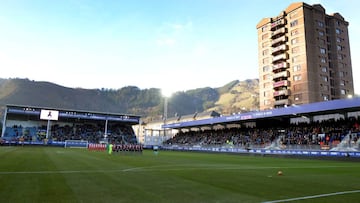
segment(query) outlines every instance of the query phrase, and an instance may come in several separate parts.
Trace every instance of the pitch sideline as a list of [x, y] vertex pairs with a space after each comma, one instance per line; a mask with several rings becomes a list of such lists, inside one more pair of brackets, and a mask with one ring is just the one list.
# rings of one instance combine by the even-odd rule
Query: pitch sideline
[[[226, 166], [219, 167], [219, 165], [212, 165], [207, 164], [203, 165], [185, 164], [176, 164], [174, 165], [162, 165], [146, 167], [139, 167], [119, 169], [97, 170], [77, 170], [43, 171], [0, 171], [0, 175], [26, 174], [60, 174], [83, 173], [91, 173], [124, 172], [135, 172], [158, 171], [164, 171], [195, 170], [202, 169], [202, 170], [206, 169], [211, 170], [253, 170], [276, 169], [298, 169], [305, 168], [303, 169], [310, 168], [346, 168], [351, 166], [319, 166], [297, 167], [283, 167], [279, 166], [259, 167], [239, 167], [226, 165]], [[165, 168], [167, 167], [184, 166], [188, 166], [190, 165], [196, 167], [176, 168]], [[212, 166], [217, 166], [213, 168]]]
[[356, 193], [360, 193], [360, 190], [354, 190], [352, 191], [346, 191], [330, 193], [314, 195], [308, 196], [298, 197], [286, 199], [275, 200], [271, 201], [266, 201], [262, 203], [272, 203], [287, 202], [300, 200], [311, 199], [319, 198], [324, 197], [340, 195], [347, 194]]

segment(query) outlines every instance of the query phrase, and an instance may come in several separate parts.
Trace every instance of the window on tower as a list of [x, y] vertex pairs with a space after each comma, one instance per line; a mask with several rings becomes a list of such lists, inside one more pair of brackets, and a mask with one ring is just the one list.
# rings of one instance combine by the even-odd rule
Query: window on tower
[[295, 94], [294, 96], [294, 100], [297, 101], [301, 101], [302, 99], [302, 95], [300, 94]]
[[268, 26], [266, 25], [261, 28], [262, 30], [262, 32], [264, 32], [268, 31]]
[[293, 20], [295, 21], [290, 22], [290, 27], [293, 27], [298, 25], [298, 20]]
[[295, 36], [295, 35], [299, 34], [299, 33], [298, 29], [295, 29], [291, 31], [291, 36]]
[[328, 77], [326, 76], [324, 76], [322, 77], [324, 82], [328, 82]]
[[324, 48], [320, 48], [320, 53], [322, 54], [326, 54], [326, 49]]
[[299, 42], [299, 39], [297, 38], [295, 38], [291, 40], [291, 44], [295, 44]]
[[324, 27], [324, 23], [322, 21], [318, 21], [318, 26], [320, 27]]
[[265, 56], [269, 54], [269, 50], [268, 49], [264, 49], [266, 50], [263, 50], [262, 55]]
[[294, 75], [294, 81], [297, 81], [301, 80], [301, 75]]
[[301, 70], [301, 65], [297, 65], [293, 66], [293, 71], [296, 72]]
[[320, 60], [321, 63], [326, 63], [326, 58], [325, 57], [321, 57]]
[[336, 29], [336, 34], [341, 34], [341, 29], [337, 28]]
[[300, 52], [300, 47], [298, 46], [293, 48], [292, 49], [292, 53], [296, 53]]
[[263, 72], [267, 72], [270, 71], [270, 66], [264, 66], [263, 68]]

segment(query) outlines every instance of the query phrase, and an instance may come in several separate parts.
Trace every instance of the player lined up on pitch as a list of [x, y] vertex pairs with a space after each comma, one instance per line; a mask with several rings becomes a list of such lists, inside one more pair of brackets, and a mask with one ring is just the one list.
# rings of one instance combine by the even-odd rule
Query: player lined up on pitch
[[88, 146], [88, 150], [91, 151], [103, 151], [107, 152], [110, 156], [113, 152], [142, 152], [143, 150], [143, 145], [139, 144], [114, 144], [110, 143], [106, 144], [96, 144], [90, 143]]

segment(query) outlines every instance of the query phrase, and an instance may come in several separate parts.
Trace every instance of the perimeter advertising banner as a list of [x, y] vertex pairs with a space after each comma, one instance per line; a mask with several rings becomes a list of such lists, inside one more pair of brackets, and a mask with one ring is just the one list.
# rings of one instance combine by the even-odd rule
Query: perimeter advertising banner
[[45, 120], [58, 120], [59, 112], [60, 111], [50, 110], [46, 110], [42, 109], [40, 115], [40, 119]]

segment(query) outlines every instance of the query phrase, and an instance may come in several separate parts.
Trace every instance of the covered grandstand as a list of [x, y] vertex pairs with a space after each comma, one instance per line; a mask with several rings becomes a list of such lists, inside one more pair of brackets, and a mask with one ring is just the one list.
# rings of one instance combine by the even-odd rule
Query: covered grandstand
[[350, 98], [347, 99], [327, 101], [309, 104], [291, 106], [261, 111], [256, 111], [204, 119], [164, 124], [162, 128], [177, 130], [177, 134], [172, 138], [163, 143], [163, 148], [172, 149], [241, 152], [264, 153], [274, 153], [295, 154], [299, 153], [319, 155], [345, 155], [360, 156], [360, 132], [359, 127], [360, 105], [360, 98]]
[[[67, 140], [81, 141], [85, 141], [89, 143], [105, 143], [109, 142], [117, 144], [124, 144], [137, 143], [136, 136], [131, 126], [139, 124], [140, 116], [123, 114], [99, 112], [94, 112], [78, 110], [62, 109], [29, 106], [13, 105], [6, 105], [3, 122], [3, 126], [1, 138], [3, 144], [50, 145], [64, 146]], [[80, 144], [84, 142], [76, 142]]]
[[339, 115], [343, 117], [356, 117], [360, 116], [360, 98], [356, 98], [326, 101], [314, 103], [301, 105], [294, 105], [282, 108], [277, 108], [268, 110], [260, 111], [255, 111], [244, 113], [235, 114], [227, 116], [220, 116], [213, 118], [194, 120], [185, 122], [173, 123], [164, 125], [163, 128], [182, 129], [196, 128], [209, 127], [216, 125], [226, 125], [235, 123], [242, 124], [253, 121], [256, 122], [260, 122], [265, 119], [267, 121], [275, 119], [277, 121], [281, 120], [283, 122], [289, 123], [292, 121], [302, 118], [308, 121], [316, 121], [316, 118], [320, 119], [323, 118], [329, 118], [328, 114], [329, 115]]

